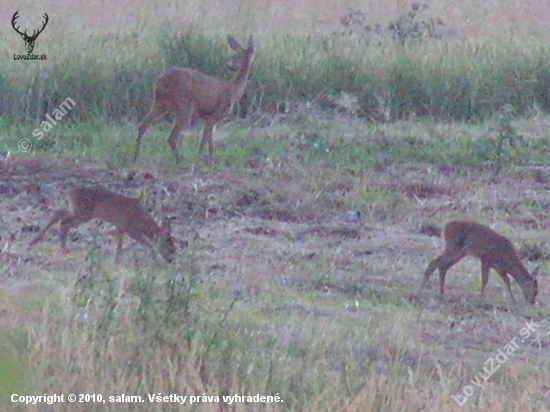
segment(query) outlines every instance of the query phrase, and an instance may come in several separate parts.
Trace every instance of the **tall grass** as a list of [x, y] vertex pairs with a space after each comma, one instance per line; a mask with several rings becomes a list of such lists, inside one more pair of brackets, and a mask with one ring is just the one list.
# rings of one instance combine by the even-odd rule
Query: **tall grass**
[[[388, 120], [422, 116], [445, 120], [483, 121], [507, 104], [512, 105], [520, 116], [535, 107], [545, 110], [550, 109], [550, 49], [544, 45], [493, 41], [487, 44], [449, 43], [434, 40], [402, 45], [388, 39], [369, 45], [358, 43], [346, 36], [331, 36], [328, 41], [314, 41], [311, 37], [291, 34], [258, 38], [257, 55], [254, 63], [243, 111], [252, 110], [276, 111], [284, 101], [316, 101], [326, 108], [334, 107], [334, 97], [344, 92], [357, 97], [362, 113], [383, 112], [388, 116]], [[18, 61], [0, 68], [0, 92], [5, 97], [0, 103], [1, 112], [19, 122], [38, 122], [69, 95], [79, 107], [70, 114], [74, 119], [83, 120], [97, 117], [110, 122], [142, 117], [151, 104], [153, 83], [161, 72], [172, 66], [189, 66], [215, 76], [229, 78], [225, 65], [231, 55], [225, 37], [216, 37], [196, 30], [183, 33], [165, 29], [149, 39], [136, 32], [124, 35], [93, 35], [86, 44], [75, 50], [61, 38], [59, 48], [52, 51], [52, 62], [32, 65]]]

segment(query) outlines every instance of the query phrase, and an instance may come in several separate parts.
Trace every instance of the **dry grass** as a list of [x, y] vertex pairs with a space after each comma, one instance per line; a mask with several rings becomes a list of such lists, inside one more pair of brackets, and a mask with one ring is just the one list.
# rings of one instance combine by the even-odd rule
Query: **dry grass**
[[[260, 146], [240, 164], [221, 164], [208, 176], [173, 170], [165, 160], [143, 160], [139, 169], [127, 170], [84, 161], [18, 154], [0, 157], [0, 280], [0, 394], [87, 393], [142, 395], [153, 393], [188, 395], [256, 394], [281, 396], [285, 402], [277, 405], [240, 404], [226, 410], [353, 411], [451, 410], [517, 411], [550, 409], [547, 258], [550, 254], [549, 173], [548, 168], [507, 165], [498, 175], [490, 168], [420, 162], [381, 151], [373, 168], [336, 166], [329, 158], [307, 158], [307, 147], [320, 144], [349, 146], [368, 151], [373, 137], [389, 144], [395, 135], [475, 141], [486, 137], [487, 126], [439, 125], [410, 122], [373, 126], [353, 117], [325, 117], [309, 111], [303, 124], [283, 119], [270, 128], [239, 128], [236, 134], [252, 141], [277, 140], [285, 149], [274, 154]], [[149, 34], [165, 24], [183, 30], [195, 25], [217, 34], [251, 32], [261, 39], [275, 33], [329, 33], [339, 28], [338, 19], [350, 7], [362, 7], [371, 23], [387, 24], [409, 7], [401, 2], [231, 2], [102, 2], [74, 3], [59, 0], [41, 3], [0, 1], [5, 22], [19, 8], [22, 25], [37, 23], [45, 10], [51, 22], [38, 41], [47, 42], [62, 36], [74, 42], [76, 55], [91, 33], [122, 41], [125, 34], [138, 33], [145, 48]], [[174, 215], [173, 236], [190, 245], [170, 267], [133, 242], [126, 245], [121, 267], [112, 266], [113, 239], [104, 233], [112, 229], [92, 222], [70, 235], [69, 255], [60, 253], [56, 232], [30, 252], [24, 247], [73, 185], [99, 184], [123, 194], [142, 197], [154, 215]], [[433, 277], [419, 301], [408, 300], [419, 285], [427, 263], [441, 252], [443, 241], [432, 234], [449, 219], [477, 219], [511, 239], [529, 269], [542, 264], [538, 305], [510, 307], [503, 283], [492, 273], [484, 300], [479, 297], [480, 273], [479, 263], [469, 258], [449, 270], [445, 297], [437, 295], [437, 280]], [[478, 42], [487, 38], [546, 41], [550, 38], [550, 10], [545, 2], [475, 1], [430, 3], [429, 13], [443, 20], [448, 41]], [[519, 334], [526, 318], [542, 325], [461, 409], [452, 398], [484, 368], [486, 359]], [[173, 404], [69, 404], [22, 406], [8, 402], [1, 406], [10, 411], [161, 411], [185, 409]], [[529, 143], [547, 137], [548, 120], [539, 117], [514, 123]], [[21, 40], [5, 25], [5, 48], [21, 47]], [[130, 140], [114, 133], [95, 137], [95, 145], [117, 137], [130, 147], [135, 129]], [[197, 405], [196, 410], [220, 410], [220, 404]], [[113, 146], [106, 146], [97, 158], [110, 159]], [[217, 137], [227, 146], [222, 129]]]
[[[504, 284], [493, 274], [484, 300], [479, 298], [480, 278], [478, 263], [470, 258], [450, 270], [445, 297], [438, 297], [435, 277], [419, 302], [409, 302], [410, 295], [418, 287], [427, 262], [441, 252], [443, 241], [423, 232], [425, 224], [439, 225], [452, 218], [473, 218], [486, 223], [513, 240], [520, 251], [533, 244], [546, 254], [549, 240], [547, 169], [517, 169], [495, 179], [491, 172], [469, 173], [429, 165], [389, 166], [354, 175], [328, 173], [321, 165], [273, 170], [269, 164], [255, 166], [264, 171], [255, 177], [243, 177], [225, 170], [202, 177], [154, 171], [128, 175], [94, 166], [74, 165], [17, 156], [3, 165], [4, 215], [0, 230], [7, 249], [2, 253], [4, 286], [2, 296], [3, 340], [10, 346], [19, 340], [28, 341], [27, 351], [15, 351], [33, 378], [18, 391], [115, 394], [178, 393], [264, 393], [276, 387], [286, 403], [280, 410], [421, 410], [427, 406], [449, 411], [457, 407], [451, 398], [483, 368], [485, 360], [519, 333], [527, 316], [542, 326], [465, 406], [466, 410], [500, 411], [513, 401], [517, 411], [533, 404], [546, 405], [547, 376], [544, 371], [550, 343], [545, 316], [549, 292], [543, 275], [536, 309], [521, 301], [517, 309], [510, 306]], [[111, 267], [113, 245], [97, 243], [110, 238], [96, 233], [111, 228], [90, 226], [91, 239], [84, 228], [74, 236], [68, 257], [60, 252], [54, 230], [51, 241], [28, 253], [24, 246], [32, 236], [32, 224], [41, 224], [76, 175], [80, 182], [101, 180], [106, 187], [133, 195], [140, 192], [162, 203], [162, 210], [179, 217], [173, 228], [176, 238], [189, 240], [192, 248], [170, 268], [160, 265], [150, 287], [162, 296], [164, 280], [183, 276], [183, 285], [194, 281], [191, 311], [167, 328], [156, 329], [145, 321], [138, 307], [143, 304], [142, 277], [152, 270], [148, 252], [131, 243], [120, 267]], [[219, 362], [223, 351], [211, 354], [199, 343], [216, 329], [233, 346], [227, 371]], [[244, 377], [232, 358], [245, 349], [248, 369], [255, 365], [257, 382]], [[296, 379], [296, 370], [302, 371], [304, 400], [282, 383]], [[347, 221], [344, 211], [358, 204], [362, 221]], [[260, 354], [276, 354], [269, 372]], [[106, 410], [134, 410], [131, 405], [110, 404]], [[194, 313], [207, 324], [198, 327], [190, 321]], [[166, 410], [166, 405], [148, 404], [144, 410]], [[111, 320], [104, 318], [111, 303], [116, 308]], [[324, 387], [324, 379], [346, 383]], [[104, 322], [109, 333], [103, 337], [98, 325]], [[308, 386], [317, 381], [324, 389], [319, 392]], [[215, 410], [217, 405], [205, 404], [201, 410]], [[95, 410], [74, 404], [71, 410]], [[69, 410], [59, 405], [49, 410]], [[269, 387], [269, 379], [281, 380]], [[249, 336], [242, 343], [238, 335]], [[223, 313], [229, 314], [222, 326]]]

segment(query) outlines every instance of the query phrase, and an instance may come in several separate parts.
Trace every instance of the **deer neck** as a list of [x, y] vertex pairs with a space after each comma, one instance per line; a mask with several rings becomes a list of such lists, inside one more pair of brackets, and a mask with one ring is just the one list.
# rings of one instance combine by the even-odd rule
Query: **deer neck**
[[515, 270], [510, 271], [510, 274], [515, 278], [517, 282], [521, 284], [526, 283], [532, 280], [531, 276], [529, 272], [518, 259], [516, 263], [516, 265]]
[[241, 70], [236, 73], [232, 79], [230, 83], [232, 91], [231, 96], [232, 94], [232, 102], [236, 102], [241, 98], [244, 93], [247, 84], [250, 68], [250, 62]]

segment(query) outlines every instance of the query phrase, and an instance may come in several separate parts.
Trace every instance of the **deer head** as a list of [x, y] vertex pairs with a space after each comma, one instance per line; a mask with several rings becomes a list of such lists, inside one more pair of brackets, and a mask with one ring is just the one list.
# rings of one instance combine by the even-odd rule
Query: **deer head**
[[41, 29], [37, 31], [33, 29], [33, 34], [29, 36], [26, 30], [23, 34], [19, 29], [19, 25], [18, 27], [15, 26], [18, 15], [18, 11], [16, 11], [12, 19], [12, 26], [16, 32], [20, 34], [26, 44], [27, 53], [32, 53], [34, 46], [36, 40], [39, 34], [43, 31], [47, 24], [49, 20], [48, 14], [44, 13], [45, 20]]
[[230, 46], [236, 53], [231, 62], [227, 66], [228, 69], [232, 71], [237, 72], [249, 67], [251, 62], [252, 57], [254, 52], [254, 43], [253, 36], [250, 36], [248, 43], [248, 48], [244, 49], [231, 35], [228, 35], [228, 42]]

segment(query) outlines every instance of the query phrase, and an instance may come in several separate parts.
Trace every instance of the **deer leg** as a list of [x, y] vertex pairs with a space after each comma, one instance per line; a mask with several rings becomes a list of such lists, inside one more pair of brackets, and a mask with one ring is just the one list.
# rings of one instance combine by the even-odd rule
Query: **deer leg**
[[176, 144], [179, 138], [180, 132], [190, 125], [191, 118], [193, 111], [193, 107], [182, 109], [177, 110], [175, 114], [176, 117], [173, 128], [170, 134], [168, 139], [168, 143], [175, 156], [176, 160], [176, 164], [180, 164], [180, 158], [179, 154], [177, 150]]
[[32, 241], [28, 244], [27, 249], [30, 249], [34, 245], [40, 241], [41, 241], [48, 229], [60, 220], [69, 218], [72, 214], [68, 210], [64, 209], [59, 209], [54, 212], [51, 219], [46, 225]]
[[66, 253], [66, 243], [68, 232], [71, 228], [77, 227], [82, 224], [90, 220], [92, 216], [85, 215], [87, 216], [80, 216], [72, 214], [61, 221], [60, 225], [61, 229], [61, 244], [62, 248]]
[[449, 269], [451, 267], [464, 257], [467, 255], [463, 250], [453, 251], [445, 250], [442, 255], [441, 255], [430, 263], [427, 268], [425, 272], [423, 281], [417, 293], [417, 297], [421, 293], [433, 272], [437, 269], [439, 269], [440, 287], [440, 293], [443, 294], [444, 288], [444, 284], [446, 273]]
[[424, 277], [420, 287], [416, 295], [419, 296], [429, 279], [433, 272], [437, 269], [439, 265], [439, 264], [438, 260], [442, 257], [440, 257], [430, 262], [424, 274]]
[[444, 289], [446, 274], [450, 266], [446, 266], [444, 267], [439, 267], [439, 272], [440, 290], [440, 294], [444, 294]]
[[444, 294], [444, 287], [446, 274], [449, 269], [459, 261], [466, 256], [466, 252], [461, 250], [452, 252], [447, 256], [445, 260], [440, 263], [439, 267], [440, 289], [440, 294]]
[[507, 288], [511, 299], [514, 305], [516, 304], [516, 301], [513, 295], [512, 288], [511, 290], [511, 285], [507, 272], [503, 270], [499, 270], [498, 273], [501, 278], [504, 282]]
[[199, 155], [203, 152], [205, 145], [208, 144], [209, 156], [208, 161], [209, 166], [212, 160], [214, 150], [213, 135], [214, 128], [216, 123], [210, 122], [207, 121], [205, 124], [202, 137], [199, 148]]
[[487, 285], [488, 283], [490, 268], [490, 266], [488, 262], [482, 260], [481, 265], [481, 273], [482, 277], [481, 290], [481, 295], [483, 296]]
[[136, 142], [135, 152], [134, 157], [134, 163], [136, 162], [139, 154], [141, 142], [143, 136], [147, 129], [153, 124], [161, 120], [164, 114], [168, 111], [161, 107], [155, 102], [152, 107], [150, 111], [139, 125], [138, 128], [138, 136]]

